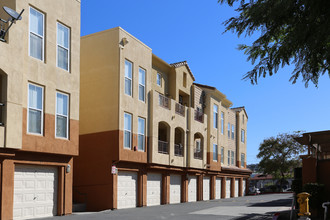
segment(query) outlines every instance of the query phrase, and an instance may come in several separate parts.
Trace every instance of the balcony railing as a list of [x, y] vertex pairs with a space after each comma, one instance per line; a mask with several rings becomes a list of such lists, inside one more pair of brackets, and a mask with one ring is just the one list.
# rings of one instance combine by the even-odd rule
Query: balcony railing
[[5, 105], [2, 103], [0, 103], [0, 126], [4, 126], [3, 114], [4, 108]]
[[178, 103], [176, 103], [175, 110], [176, 113], [180, 115], [185, 116], [185, 106], [182, 105]]
[[160, 141], [159, 139], [158, 144], [158, 152], [164, 154], [168, 154], [168, 142]]
[[169, 109], [169, 98], [168, 98], [161, 94], [159, 94], [159, 105], [165, 108]]
[[194, 150], [194, 158], [197, 159], [203, 159], [203, 153], [202, 149], [196, 148]]
[[202, 119], [204, 119], [204, 115], [203, 112], [200, 111], [196, 109], [195, 112], [195, 120], [201, 122], [202, 124], [204, 120]]
[[175, 156], [181, 156], [182, 158], [183, 154], [183, 145], [179, 144], [175, 144], [174, 147], [175, 147], [175, 151], [174, 152]]

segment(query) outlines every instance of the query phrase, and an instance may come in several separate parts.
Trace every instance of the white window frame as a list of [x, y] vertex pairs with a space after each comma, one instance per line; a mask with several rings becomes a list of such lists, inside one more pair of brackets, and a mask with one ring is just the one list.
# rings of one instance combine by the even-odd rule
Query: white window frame
[[213, 144], [213, 161], [216, 161], [217, 163], [218, 159], [218, 148], [217, 144]]
[[229, 140], [231, 136], [230, 123], [228, 123], [228, 129], [227, 127], [228, 135]]
[[228, 165], [231, 165], [231, 152], [232, 151], [228, 150], [228, 158], [227, 159]]
[[[58, 138], [65, 139], [69, 139], [69, 113], [70, 97], [68, 94], [62, 92], [56, 91], [55, 98], [56, 102], [55, 107], [55, 137]], [[58, 105], [57, 98], [57, 94], [61, 94], [67, 96], [67, 102], [68, 100], [67, 107], [67, 113], [68, 115], [65, 115], [57, 113], [57, 103]], [[66, 129], [67, 127], [66, 132], [66, 137], [63, 137], [57, 136], [56, 132], [57, 126], [57, 115], [64, 117], [66, 117], [67, 118]]]
[[232, 123], [231, 128], [231, 139], [234, 140], [235, 136], [235, 127]]
[[[140, 133], [138, 129], [138, 151], [143, 151], [144, 153], [145, 149], [145, 136], [146, 126], [145, 128], [146, 123], [144, 122], [146, 122], [145, 118], [139, 117], [138, 118], [138, 127], [139, 129], [139, 125], [140, 121], [143, 121], [144, 125], [144, 129], [143, 133]], [[139, 136], [142, 136], [143, 137], [142, 141], [143, 139], [143, 144], [142, 149], [139, 149]]]
[[221, 112], [221, 133], [223, 136], [224, 132], [224, 112]]
[[[133, 76], [133, 63], [130, 61], [126, 59], [125, 60], [125, 74], [124, 89], [124, 93], [127, 95], [132, 97], [133, 95], [133, 88], [132, 90], [133, 78], [132, 80]], [[126, 76], [126, 62], [131, 64], [131, 78], [128, 77], [130, 76]], [[130, 92], [132, 93], [128, 94], [126, 92], [126, 79], [130, 81]]]
[[[56, 46], [57, 44], [56, 52], [57, 56], [56, 54], [56, 63], [57, 67], [65, 70], [69, 72], [70, 72], [70, 55], [71, 39], [70, 41], [71, 37], [71, 29], [67, 26], [59, 22], [57, 22], [57, 35]], [[58, 44], [58, 29], [59, 31], [58, 26], [60, 25], [64, 27], [64, 28], [68, 29], [68, 48], [65, 48], [64, 44], [63, 46]], [[65, 69], [61, 67], [59, 67], [58, 62], [58, 55], [59, 57], [58, 51], [58, 47], [60, 47], [68, 51], [67, 60], [68, 58], [68, 65], [67, 69]]]
[[[128, 113], [125, 112], [124, 114], [124, 138], [123, 145], [124, 149], [132, 149], [132, 114]], [[125, 117], [127, 114], [130, 118], [130, 124], [131, 130], [127, 130], [125, 127], [125, 123], [126, 125], [125, 121], [126, 117]], [[129, 132], [129, 141], [130, 139], [129, 145], [131, 146], [127, 147], [125, 145], [125, 132]]]
[[221, 147], [221, 164], [224, 164], [224, 147]]
[[245, 143], [245, 130], [243, 129], [241, 129], [241, 142], [244, 143]]
[[218, 107], [215, 103], [213, 106], [213, 127], [216, 129], [218, 129]]
[[[244, 167], [245, 163], [245, 154], [243, 153], [241, 153], [241, 167]], [[242, 161], [242, 159], [243, 159], [243, 160]]]
[[231, 151], [231, 165], [233, 166], [235, 163], [235, 152], [233, 151]]
[[157, 71], [156, 80], [156, 84], [161, 87], [162, 85], [162, 74], [158, 72]]
[[[140, 67], [139, 68], [139, 90], [138, 95], [139, 97], [138, 97], [140, 101], [145, 102], [146, 98], [146, 91], [145, 87], [146, 75], [146, 70]], [[144, 71], [144, 84], [141, 84], [140, 82], [140, 78], [141, 76], [140, 71]], [[143, 87], [143, 99], [140, 99], [140, 90], [140, 86]]]
[[[29, 45], [29, 56], [34, 58], [35, 59], [40, 60], [44, 62], [45, 58], [44, 60], [45, 54], [44, 56], [45, 48], [45, 18], [45, 14], [35, 8], [31, 6], [29, 8]], [[31, 27], [31, 14], [31, 9], [41, 14], [42, 15], [43, 29], [43, 36], [40, 36], [39, 34], [32, 32]], [[36, 36], [42, 38], [42, 59], [37, 58], [31, 55], [30, 45], [31, 37], [31, 33]]]
[[[28, 107], [27, 114], [27, 133], [30, 134], [38, 135], [43, 136], [43, 132], [44, 110], [44, 87], [42, 86], [37, 85], [32, 83], [28, 83], [28, 98], [27, 103]], [[29, 93], [29, 87], [30, 85], [41, 88], [42, 90], [42, 109], [33, 108], [28, 105], [30, 105], [29, 100], [30, 100]], [[30, 132], [29, 129], [29, 111], [30, 109], [41, 112], [41, 124], [40, 133]]]

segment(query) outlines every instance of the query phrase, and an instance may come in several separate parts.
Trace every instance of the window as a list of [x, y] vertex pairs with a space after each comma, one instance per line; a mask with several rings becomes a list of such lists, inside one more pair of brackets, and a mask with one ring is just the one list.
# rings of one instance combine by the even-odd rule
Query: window
[[214, 128], [216, 128], [217, 130], [218, 126], [218, 107], [219, 106], [215, 105], [213, 107], [213, 122]]
[[69, 121], [68, 117], [69, 109], [69, 96], [65, 94], [58, 92], [56, 94], [56, 120], [55, 124], [56, 130], [56, 137], [64, 138], [68, 138], [68, 130]]
[[162, 77], [160, 73], [157, 73], [157, 80], [156, 78], [157, 82], [157, 85], [161, 86], [162, 78]]
[[221, 112], [221, 134], [224, 134], [224, 112]]
[[233, 124], [231, 127], [231, 138], [234, 139], [234, 132], [235, 128]]
[[30, 14], [29, 19], [30, 17], [29, 24], [29, 55], [35, 58], [43, 61], [44, 59], [44, 14], [31, 7], [30, 8]]
[[224, 147], [221, 147], [221, 162], [223, 165], [224, 161]]
[[143, 151], [145, 151], [145, 119], [139, 117], [138, 120], [138, 150]]
[[127, 113], [124, 113], [124, 148], [131, 149], [131, 143], [132, 145], [131, 139], [132, 135], [131, 131], [132, 133], [132, 115]]
[[231, 159], [231, 153], [230, 152], [232, 151], [228, 150], [228, 158], [227, 156], [228, 161], [228, 165], [232, 164], [230, 163]]
[[128, 96], [132, 96], [132, 63], [126, 60], [125, 61], [125, 94], [130, 95]]
[[241, 142], [245, 143], [245, 130], [243, 129], [241, 129]]
[[241, 167], [245, 167], [245, 154], [243, 153], [241, 153]]
[[145, 70], [141, 68], [139, 68], [139, 100], [143, 101], [144, 103], [145, 99]]
[[69, 67], [70, 59], [69, 60], [70, 54], [70, 29], [60, 23], [57, 23], [57, 65], [58, 67], [63, 69], [69, 71]]
[[230, 123], [228, 123], [228, 138], [230, 138]]
[[234, 164], [235, 155], [234, 157], [235, 153], [234, 151], [233, 151], [231, 151], [231, 165], [235, 165]]
[[213, 144], [213, 161], [217, 161], [218, 159], [218, 146], [215, 144]]
[[29, 83], [28, 88], [28, 132], [31, 133], [38, 134], [42, 134], [43, 128], [43, 87], [37, 86]]

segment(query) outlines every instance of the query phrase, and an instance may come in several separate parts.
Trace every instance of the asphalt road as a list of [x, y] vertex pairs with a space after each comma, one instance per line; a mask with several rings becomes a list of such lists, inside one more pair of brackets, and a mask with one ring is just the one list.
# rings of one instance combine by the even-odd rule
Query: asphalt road
[[272, 219], [273, 213], [290, 209], [292, 200], [292, 194], [269, 194], [267, 195], [249, 196], [243, 197], [217, 200], [188, 203], [137, 208], [117, 210], [108, 210], [100, 212], [86, 213], [77, 213], [67, 216], [47, 218], [43, 220], [88, 220], [92, 219], [99, 220], [107, 219], [116, 220], [202, 220], [211, 220], [218, 219], [225, 220], [229, 219], [242, 220], [262, 220]]

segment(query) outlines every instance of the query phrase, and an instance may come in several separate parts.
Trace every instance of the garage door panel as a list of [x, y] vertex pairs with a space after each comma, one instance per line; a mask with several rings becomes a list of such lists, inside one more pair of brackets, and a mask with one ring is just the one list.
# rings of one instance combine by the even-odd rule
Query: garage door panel
[[160, 205], [161, 203], [161, 198], [162, 180], [162, 176], [161, 174], [149, 173], [147, 175], [147, 206]]
[[14, 196], [13, 219], [25, 219], [43, 217], [47, 217], [52, 216], [57, 214], [57, 188], [58, 180], [57, 182], [58, 169], [55, 167], [38, 166], [24, 165], [15, 165], [14, 184]]
[[181, 176], [179, 175], [170, 175], [170, 204], [180, 203], [181, 201]]
[[226, 198], [230, 198], [231, 190], [231, 179], [226, 179]]
[[208, 177], [204, 177], [203, 180], [203, 200], [210, 200], [210, 178]]
[[188, 202], [196, 202], [197, 200], [197, 177], [193, 176], [189, 176], [188, 179]]
[[215, 199], [221, 199], [221, 178], [216, 178], [216, 190], [215, 193], [216, 191]]
[[243, 190], [243, 196], [247, 195], [246, 194], [246, 180], [243, 180], [243, 188], [242, 186]]
[[235, 192], [234, 196], [237, 197], [238, 197], [239, 193], [239, 180], [235, 180]]
[[131, 208], [136, 207], [137, 203], [137, 173], [133, 172], [120, 172], [118, 173], [117, 184], [117, 207], [118, 209], [125, 208]]

